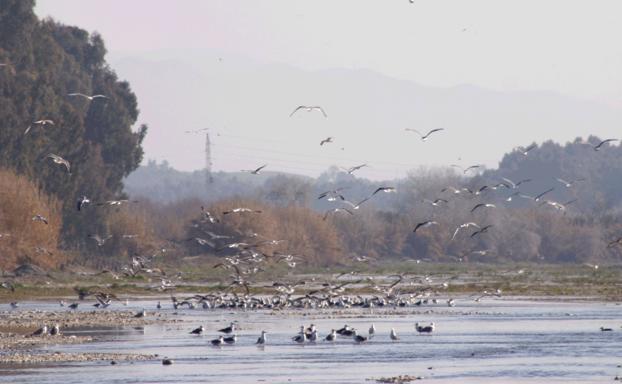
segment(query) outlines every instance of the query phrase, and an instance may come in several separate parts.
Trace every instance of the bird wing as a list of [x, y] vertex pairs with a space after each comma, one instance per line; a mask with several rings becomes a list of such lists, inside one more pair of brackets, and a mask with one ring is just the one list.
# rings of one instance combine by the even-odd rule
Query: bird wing
[[253, 172], [257, 173], [263, 169], [263, 168], [267, 167], [267, 164], [265, 164], [261, 166], [254, 170], [256, 171]]
[[296, 108], [295, 109], [289, 116], [290, 117], [292, 117], [295, 113], [301, 109], [305, 108], [305, 106], [301, 106], [303, 105], [299, 106]]
[[70, 96], [80, 96], [85, 98], [89, 98], [89, 96], [85, 94], [81, 93], [71, 93], [67, 95]]
[[539, 201], [539, 199], [548, 193], [554, 190], [555, 188], [553, 187], [549, 189], [536, 196], [534, 199], [535, 201]]
[[326, 117], [327, 119], [327, 115], [323, 108], [320, 106], [316, 106], [312, 108], [317, 109], [321, 111], [325, 118]]

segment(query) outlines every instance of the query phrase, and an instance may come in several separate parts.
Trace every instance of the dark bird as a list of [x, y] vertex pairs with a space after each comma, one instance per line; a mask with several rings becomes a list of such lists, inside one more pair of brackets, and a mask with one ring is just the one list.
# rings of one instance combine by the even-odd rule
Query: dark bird
[[422, 141], [426, 141], [430, 136], [432, 134], [436, 132], [442, 131], [445, 129], [443, 128], [439, 128], [433, 129], [428, 132], [424, 135], [422, 134], [418, 131], [414, 129], [408, 128], [405, 130], [417, 133], [420, 137]]
[[219, 330], [217, 331], [223, 333], [227, 334], [230, 334], [234, 332], [236, 328], [236, 327], [234, 322], [231, 322], [229, 326], [225, 328]]
[[619, 139], [607, 139], [602, 141], [595, 146], [593, 146], [593, 148], [595, 151], [599, 151], [602, 146], [610, 142], [619, 141]]
[[44, 325], [44, 326], [38, 329], [31, 334], [33, 336], [40, 336], [47, 335], [48, 333], [48, 329], [47, 325]]
[[267, 333], [264, 329], [261, 333], [260, 337], [257, 340], [256, 344], [260, 345], [264, 345], [266, 342], [267, 341], [266, 336]]
[[556, 188], [553, 187], [545, 191], [534, 197], [534, 201], [538, 202], [543, 196], [551, 192]]
[[607, 248], [611, 248], [615, 246], [622, 245], [622, 237], [620, 237], [608, 243]]
[[341, 168], [344, 169], [349, 174], [353, 174], [353, 172], [354, 172], [361, 169], [361, 168], [369, 166], [366, 164], [362, 164], [360, 165], [355, 166], [345, 169], [347, 168]]
[[487, 233], [489, 229], [493, 227], [493, 225], [488, 225], [486, 226], [485, 226], [471, 234], [471, 236], [469, 237], [473, 238], [478, 235], [480, 235], [484, 233]]
[[204, 327], [202, 325], [197, 328], [191, 331], [190, 330], [190, 334], [194, 334], [199, 335], [203, 333], [204, 331]]
[[373, 196], [378, 193], [380, 192], [389, 193], [393, 193], [397, 191], [395, 187], [378, 187], [372, 194], [371, 196]]
[[251, 174], [258, 175], [263, 168], [267, 167], [267, 164], [265, 164], [253, 170], [243, 170], [240, 172], [246, 172]]
[[538, 147], [537, 146], [534, 142], [533, 144], [532, 144], [525, 148], [526, 147], [519, 147], [513, 148], [518, 151], [525, 156], [527, 156], [530, 151]]
[[222, 345], [224, 342], [224, 336], [219, 336], [219, 338], [211, 340], [210, 344], [211, 343], [214, 346], [222, 346]]
[[321, 140], [320, 145], [320, 146], [324, 146], [323, 145], [328, 143], [332, 143], [334, 138], [332, 137], [328, 137], [325, 139]]
[[422, 333], [431, 333], [433, 332], [435, 328], [435, 324], [434, 323], [430, 323], [430, 324], [425, 326], [421, 325], [417, 322], [415, 325], [415, 328], [417, 332]]
[[482, 166], [478, 164], [474, 165], [464, 168], [461, 166], [456, 164], [452, 164], [451, 167], [458, 168], [463, 171], [463, 174], [466, 174], [468, 171], [480, 168]]
[[432, 225], [438, 225], [438, 222], [434, 221], [425, 221], [417, 224], [413, 231], [413, 233], [416, 233], [420, 228], [424, 228], [428, 227]]

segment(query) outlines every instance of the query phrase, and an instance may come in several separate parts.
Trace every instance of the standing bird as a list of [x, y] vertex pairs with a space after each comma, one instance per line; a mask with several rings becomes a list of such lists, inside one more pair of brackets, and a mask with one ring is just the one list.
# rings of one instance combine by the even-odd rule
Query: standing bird
[[300, 105], [288, 116], [291, 117], [297, 112], [301, 110], [305, 110], [308, 112], [317, 111], [321, 112], [324, 116], [326, 118], [327, 118], [327, 114], [321, 106], [308, 106]]
[[135, 317], [133, 318], [144, 318], [146, 316], [146, 312], [144, 308], [133, 316]]
[[71, 174], [70, 166], [70, 162], [55, 154], [51, 153], [47, 155], [46, 158], [51, 158], [54, 163], [65, 166], [69, 174]]
[[367, 341], [368, 339], [368, 338], [357, 334], [356, 330], [354, 331], [353, 332], [353, 340], [357, 343], [362, 343]]
[[222, 345], [224, 342], [224, 336], [221, 335], [216, 339], [211, 340], [212, 347], [213, 346], [222, 346]]
[[103, 98], [107, 99], [108, 97], [104, 95], [100, 94], [92, 95], [88, 95], [80, 93], [71, 93], [67, 95], [72, 97], [77, 96], [82, 97], [89, 100], [90, 101], [92, 101], [97, 98]]
[[376, 330], [375, 325], [372, 323], [368, 331], [369, 337], [369, 339], [373, 338], [374, 334], [375, 336]]
[[416, 233], [420, 228], [424, 228], [428, 227], [432, 225], [438, 225], [438, 222], [434, 221], [423, 221], [425, 222], [418, 223], [415, 228], [414, 227], [413, 233]]
[[418, 134], [420, 136], [421, 140], [425, 142], [430, 136], [432, 134], [436, 132], [442, 131], [445, 129], [443, 128], [439, 128], [433, 129], [428, 132], [424, 135], [422, 134], [418, 131], [414, 129], [408, 128], [407, 128], [404, 130], [414, 132]]
[[44, 325], [44, 326], [38, 329], [31, 334], [33, 336], [40, 336], [47, 335], [48, 333], [48, 329], [47, 325]]
[[227, 334], [230, 334], [234, 332], [236, 328], [236, 327], [234, 322], [231, 322], [229, 326], [225, 328], [219, 330], [217, 331], [223, 333]]
[[224, 337], [223, 340], [226, 344], [230, 344], [231, 345], [236, 343], [237, 339], [237, 335], [233, 334], [235, 335], [228, 337]]
[[396, 341], [399, 340], [399, 339], [394, 328], [391, 328], [390, 337], [390, 338], [392, 341]]
[[267, 332], [264, 330], [263, 329], [260, 336], [257, 340], [256, 344], [261, 345], [265, 345], [266, 341], [267, 341], [266, 336]]
[[304, 326], [302, 326], [301, 325], [299, 334], [293, 337], [292, 336], [292, 341], [293, 341], [299, 344], [303, 344], [307, 339]]
[[433, 332], [435, 328], [435, 324], [433, 322], [428, 325], [425, 326], [421, 325], [417, 322], [415, 325], [415, 328], [417, 332], [422, 333], [431, 333]]
[[335, 330], [336, 329], [332, 329], [330, 333], [326, 336], [324, 340], [330, 342], [334, 342], [336, 339], [337, 334]]
[[204, 332], [204, 328], [202, 325], [197, 328], [191, 331], [190, 330], [190, 334], [200, 335], [201, 334]]
[[58, 324], [55, 324], [50, 330], [50, 335], [55, 336], [57, 336], [61, 334], [60, 329]]

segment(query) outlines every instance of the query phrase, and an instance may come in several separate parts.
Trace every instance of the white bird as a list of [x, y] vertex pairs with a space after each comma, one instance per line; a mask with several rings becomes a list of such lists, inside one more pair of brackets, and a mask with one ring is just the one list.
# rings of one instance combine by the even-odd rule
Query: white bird
[[326, 211], [323, 217], [323, 220], [326, 220], [331, 213], [335, 213], [342, 212], [348, 213], [349, 215], [353, 215], [353, 213], [349, 210], [345, 208], [336, 208]]
[[82, 97], [91, 101], [97, 98], [108, 98], [107, 96], [100, 94], [92, 95], [88, 95], [81, 93], [71, 93], [67, 95], [72, 97], [77, 96]]
[[366, 164], [362, 164], [360, 165], [355, 166], [345, 169], [347, 168], [341, 168], [344, 169], [349, 174], [354, 174], [352, 173], [364, 167], [368, 167], [368, 165]]
[[31, 129], [33, 125], [38, 125], [42, 126], [49, 125], [54, 125], [54, 123], [52, 120], [48, 119], [42, 119], [32, 123], [32, 124], [28, 126], [24, 133], [25, 136]]
[[267, 164], [265, 164], [253, 170], [243, 170], [240, 172], [246, 172], [251, 174], [258, 175], [263, 168], [267, 167]]
[[469, 166], [469, 167], [464, 168], [461, 166], [456, 164], [452, 164], [451, 167], [458, 168], [463, 171], [463, 174], [466, 174], [468, 171], [477, 169], [481, 167], [482, 166], [478, 164]]
[[399, 339], [395, 330], [393, 329], [395, 328], [391, 328], [390, 337], [391, 340], [395, 341], [399, 340]]
[[368, 331], [369, 337], [370, 339], [375, 335], [376, 329], [374, 324], [372, 323]]
[[70, 162], [55, 154], [51, 153], [46, 156], [46, 158], [52, 159], [54, 163], [65, 166], [69, 174], [71, 174], [70, 166]]
[[582, 178], [579, 178], [574, 180], [568, 181], [565, 180], [560, 178], [553, 178], [557, 181], [563, 184], [566, 188], [570, 188], [571, 187], [577, 182], [583, 181], [586, 179]]
[[234, 213], [262, 213], [262, 211], [260, 210], [255, 210], [248, 208], [240, 207], [238, 208], [234, 208], [230, 210], [226, 211], [223, 212], [223, 215], [226, 215]]
[[89, 233], [88, 238], [95, 240], [98, 246], [101, 247], [105, 244], [105, 242], [113, 237], [112, 235], [111, 235], [104, 237], [99, 236], [101, 235], [95, 234], [90, 234]]
[[36, 214], [36, 215], [32, 217], [32, 221], [41, 222], [48, 224], [49, 223], [47, 218], [39, 214]]
[[413, 233], [416, 233], [420, 228], [424, 228], [428, 227], [432, 225], [438, 225], [438, 222], [434, 221], [423, 221], [425, 222], [418, 223], [413, 231]]
[[260, 337], [257, 340], [256, 344], [260, 345], [264, 345], [266, 342], [266, 335], [267, 333], [264, 329], [261, 333]]
[[301, 325], [299, 334], [293, 337], [292, 338], [293, 341], [300, 344], [304, 343], [307, 339], [307, 337], [305, 331], [304, 326], [302, 326]]
[[443, 128], [439, 128], [433, 129], [428, 132], [424, 135], [415, 129], [407, 128], [404, 130], [417, 133], [421, 138], [422, 141], [426, 141], [429, 137], [432, 134], [436, 132], [442, 131], [445, 129]]
[[480, 208], [496, 208], [496, 205], [487, 203], [479, 203], [472, 208], [471, 212], [473, 212]]
[[519, 186], [524, 183], [530, 182], [532, 180], [530, 179], [523, 179], [517, 182], [516, 183], [511, 180], [507, 178], [502, 178], [508, 185], [508, 187], [512, 189], [516, 189]]
[[77, 202], [77, 210], [80, 211], [84, 208], [84, 206], [91, 203], [90, 199], [87, 198], [87, 196], [83, 196], [79, 198]]
[[305, 110], [308, 112], [316, 111], [320, 111], [324, 116], [326, 119], [327, 115], [324, 110], [321, 106], [308, 106], [300, 105], [288, 116], [291, 117], [300, 110]]
[[479, 229], [480, 227], [479, 225], [473, 222], [468, 222], [463, 224], [462, 224], [457, 227], [451, 239], [452, 240], [454, 240], [458, 233], [461, 229], [465, 229], [471, 227], [475, 227]]

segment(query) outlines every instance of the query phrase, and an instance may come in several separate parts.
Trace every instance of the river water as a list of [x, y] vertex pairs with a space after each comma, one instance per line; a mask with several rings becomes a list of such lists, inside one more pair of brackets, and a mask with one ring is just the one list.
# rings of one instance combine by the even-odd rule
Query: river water
[[[456, 302], [456, 308], [438, 305], [413, 308], [333, 311], [286, 311], [178, 310], [174, 316], [184, 322], [138, 328], [94, 329], [73, 330], [77, 334], [94, 334], [102, 340], [88, 344], [46, 346], [47, 350], [67, 352], [103, 352], [156, 354], [174, 359], [174, 365], [162, 366], [161, 361], [108, 363], [99, 362], [22, 366], [0, 366], [0, 383], [19, 383], [251, 383], [374, 383], [368, 379], [401, 375], [421, 376], [426, 381], [437, 383], [593, 383], [612, 382], [614, 377], [622, 374], [622, 307], [615, 303], [548, 301], [528, 299], [490, 299], [477, 303], [465, 298]], [[301, 326], [317, 325], [321, 337], [347, 323], [365, 334], [373, 322], [377, 330], [373, 339], [363, 344], [355, 344], [351, 339], [341, 338], [334, 343], [319, 342], [315, 344], [296, 345], [291, 340]], [[238, 343], [232, 346], [211, 347], [208, 341], [218, 336], [217, 330], [234, 320], [239, 321]], [[437, 324], [432, 335], [417, 335], [413, 324], [417, 322]], [[23, 303], [22, 308], [59, 309], [56, 303]], [[155, 310], [155, 301], [131, 302], [129, 308]], [[267, 346], [260, 348], [254, 344], [262, 329], [268, 332]], [[201, 324], [207, 329], [204, 336], [189, 335], [189, 331]], [[389, 339], [390, 328], [395, 329], [401, 340], [393, 342]], [[613, 328], [613, 332], [600, 332], [600, 326]], [[173, 309], [162, 309], [173, 314]]]

